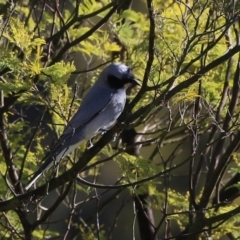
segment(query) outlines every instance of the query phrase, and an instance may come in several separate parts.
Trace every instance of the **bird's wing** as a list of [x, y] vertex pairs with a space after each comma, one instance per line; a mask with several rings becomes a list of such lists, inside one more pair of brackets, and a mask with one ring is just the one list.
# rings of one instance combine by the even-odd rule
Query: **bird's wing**
[[[109, 89], [103, 88], [95, 88], [93, 87], [88, 93], [85, 97], [79, 109], [75, 114], [68, 124], [65, 130], [61, 136], [46, 155], [43, 160], [44, 162], [37, 171], [36, 171], [31, 179], [25, 187], [25, 190], [28, 190], [33, 184], [43, 173], [43, 172], [54, 164], [56, 164], [55, 159], [61, 152], [66, 150], [70, 147], [68, 143], [72, 140], [73, 135], [83, 134], [81, 131], [88, 123], [98, 116], [98, 114], [102, 112], [108, 105], [111, 102], [114, 92]], [[84, 134], [81, 138], [80, 136], [80, 140], [84, 139]], [[77, 143], [72, 143], [75, 144]]]
[[81, 106], [80, 107], [73, 117], [69, 122], [66, 128], [63, 133], [63, 135], [65, 135], [71, 133], [75, 130], [81, 128], [87, 124], [91, 121], [108, 106], [112, 99], [112, 97], [115, 92], [114, 90], [109, 89], [105, 88], [93, 87], [85, 97], [82, 102]]
[[44, 168], [41, 170], [43, 171], [51, 160], [48, 160], [49, 156], [55, 157], [67, 147], [69, 147], [70, 141], [72, 145], [73, 136], [78, 134], [87, 124], [98, 116], [98, 114], [102, 112], [108, 105], [111, 101], [114, 91], [104, 88], [92, 88], [89, 92], [85, 97], [80, 107], [73, 117], [69, 122], [63, 133], [57, 141], [51, 148], [49, 152], [44, 159], [45, 160]]

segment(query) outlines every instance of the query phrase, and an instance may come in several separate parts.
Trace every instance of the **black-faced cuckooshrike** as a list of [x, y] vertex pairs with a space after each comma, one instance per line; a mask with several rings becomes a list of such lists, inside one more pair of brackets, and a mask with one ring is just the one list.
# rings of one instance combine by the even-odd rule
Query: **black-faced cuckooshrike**
[[98, 79], [84, 98], [78, 110], [68, 124], [63, 133], [44, 158], [44, 162], [36, 172], [26, 186], [25, 188], [27, 191], [43, 173], [46, 170], [53, 166], [57, 166], [63, 157], [75, 150], [83, 141], [90, 140], [96, 135], [104, 130], [107, 130], [117, 119], [122, 112], [124, 108], [126, 100], [126, 84], [131, 83], [129, 84], [140, 85], [134, 77], [129, 67], [120, 63], [113, 63], [105, 68], [100, 74]]

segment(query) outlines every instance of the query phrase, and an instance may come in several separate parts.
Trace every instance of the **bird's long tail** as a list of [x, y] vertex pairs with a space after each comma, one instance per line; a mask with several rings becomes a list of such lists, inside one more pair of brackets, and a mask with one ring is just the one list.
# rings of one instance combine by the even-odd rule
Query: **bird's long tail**
[[37, 170], [39, 171], [35, 172], [33, 176], [25, 187], [25, 189], [26, 191], [30, 189], [31, 187], [43, 173], [43, 171]]
[[69, 153], [73, 151], [80, 143], [79, 141], [79, 143], [66, 147], [68, 148], [64, 147], [63, 149], [57, 156], [53, 156], [53, 153], [50, 152], [48, 156], [47, 156], [45, 161], [41, 166], [34, 174], [32, 178], [30, 180], [25, 187], [26, 192], [35, 182], [36, 182], [38, 178], [42, 176], [44, 172], [53, 166], [57, 167], [62, 158], [68, 154]]
[[43, 175], [44, 171], [48, 170], [48, 169], [54, 165], [57, 165], [59, 161], [59, 157], [57, 155], [56, 159], [51, 155], [47, 156], [47, 157], [45, 161], [41, 166], [34, 174], [30, 180], [25, 187], [26, 192], [37, 180], [37, 179]]

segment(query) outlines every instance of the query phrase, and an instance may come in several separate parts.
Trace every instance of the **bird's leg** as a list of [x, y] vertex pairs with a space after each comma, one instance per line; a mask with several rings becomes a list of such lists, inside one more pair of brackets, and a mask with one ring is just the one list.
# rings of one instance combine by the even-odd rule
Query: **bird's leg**
[[89, 149], [93, 147], [94, 146], [91, 140], [92, 140], [91, 138], [88, 142], [87, 150], [88, 149]]
[[99, 128], [101, 129], [97, 130], [101, 133], [102, 136], [104, 134], [108, 131], [105, 129]]
[[117, 133], [115, 133], [113, 137], [112, 142], [115, 142], [117, 138]]
[[[97, 130], [101, 133], [102, 136], [104, 134], [108, 131], [105, 129], [99, 128], [101, 129]], [[111, 141], [115, 142], [116, 140], [117, 134], [114, 134], [113, 140]]]

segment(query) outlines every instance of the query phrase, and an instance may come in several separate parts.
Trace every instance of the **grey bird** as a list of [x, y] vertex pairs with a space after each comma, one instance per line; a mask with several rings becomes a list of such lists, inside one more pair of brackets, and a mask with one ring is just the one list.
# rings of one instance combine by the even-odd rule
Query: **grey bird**
[[126, 100], [126, 88], [128, 84], [139, 85], [138, 81], [134, 77], [129, 67], [120, 63], [113, 63], [105, 68], [100, 74], [98, 79], [84, 98], [78, 110], [68, 124], [60, 137], [47, 154], [43, 160], [44, 162], [37, 171], [36, 171], [31, 179], [25, 187], [25, 191], [29, 189], [43, 173], [51, 167], [58, 165], [62, 158], [73, 151], [84, 141], [90, 140], [99, 133], [107, 130], [111, 126], [112, 126], [122, 112], [124, 108]]

